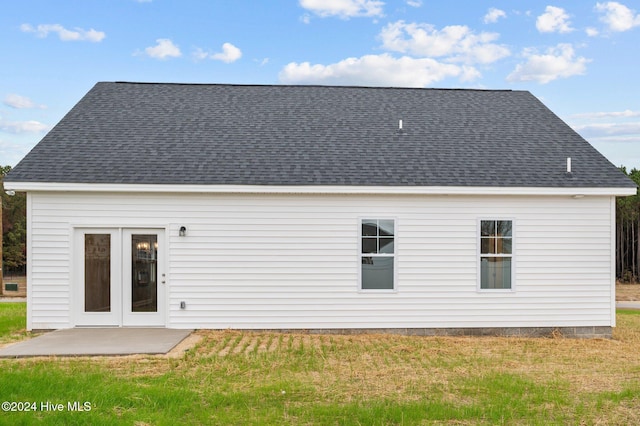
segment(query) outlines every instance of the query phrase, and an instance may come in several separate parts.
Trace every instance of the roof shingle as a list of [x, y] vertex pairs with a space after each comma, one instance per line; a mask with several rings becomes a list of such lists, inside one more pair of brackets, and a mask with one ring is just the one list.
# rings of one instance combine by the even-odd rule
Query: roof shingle
[[[283, 185], [581, 187], [634, 187], [633, 183], [573, 130], [527, 91], [516, 91], [302, 86], [217, 85], [102, 82], [95, 85], [85, 96], [6, 177], [7, 182]], [[573, 174], [569, 178], [566, 173], [566, 157], [572, 157]], [[400, 118], [403, 122], [403, 133], [397, 132]]]

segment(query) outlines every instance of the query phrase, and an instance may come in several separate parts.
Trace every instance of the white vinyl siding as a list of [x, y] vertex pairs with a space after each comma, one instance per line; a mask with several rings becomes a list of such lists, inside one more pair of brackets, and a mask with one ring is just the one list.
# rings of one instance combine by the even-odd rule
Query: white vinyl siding
[[[612, 196], [590, 196], [578, 200], [567, 196], [511, 196], [248, 194], [181, 194], [53, 193], [35, 192], [30, 194], [29, 255], [29, 328], [62, 328], [75, 326], [71, 306], [75, 306], [72, 238], [75, 227], [142, 228], [161, 228], [167, 231], [167, 326], [173, 328], [224, 328], [269, 329], [494, 327], [613, 326], [612, 307], [612, 234], [615, 222], [611, 214]], [[517, 269], [513, 271], [518, 292], [478, 292], [477, 219], [482, 218], [512, 218], [517, 225]], [[361, 218], [384, 218], [395, 217], [395, 293], [359, 292], [360, 238], [357, 225]], [[185, 237], [178, 236], [180, 226], [188, 228]]]

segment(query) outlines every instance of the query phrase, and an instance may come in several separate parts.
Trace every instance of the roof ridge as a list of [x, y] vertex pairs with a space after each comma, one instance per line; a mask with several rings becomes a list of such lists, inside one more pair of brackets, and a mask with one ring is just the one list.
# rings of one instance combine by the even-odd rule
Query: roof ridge
[[274, 84], [230, 83], [198, 83], [176, 82], [146, 82], [124, 81], [112, 81], [114, 82], [103, 81], [103, 83], [142, 85], [164, 85], [187, 86], [217, 86], [240, 87], [265, 87], [318, 88], [362, 89], [399, 90], [422, 90], [445, 91], [467, 91], [490, 92], [518, 92], [521, 90], [503, 89], [460, 88], [413, 87], [387, 86], [330, 85], [312, 84]]

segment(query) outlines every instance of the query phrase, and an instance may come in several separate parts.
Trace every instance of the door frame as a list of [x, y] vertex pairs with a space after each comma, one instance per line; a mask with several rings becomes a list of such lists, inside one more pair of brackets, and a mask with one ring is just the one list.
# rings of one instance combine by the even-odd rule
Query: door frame
[[[168, 307], [167, 269], [168, 259], [167, 228], [160, 226], [89, 226], [81, 225], [71, 227], [73, 245], [71, 250], [72, 278], [71, 294], [69, 298], [72, 315], [72, 323], [78, 327], [165, 327], [167, 323]], [[157, 297], [157, 311], [150, 315], [146, 313], [125, 319], [125, 293], [131, 293], [131, 259], [125, 259], [125, 244], [130, 246], [131, 242], [125, 240], [125, 236], [129, 236], [134, 233], [143, 234], [157, 234], [159, 251], [157, 266], [158, 270]], [[88, 313], [84, 311], [85, 296], [84, 281], [84, 235], [93, 234], [111, 234], [111, 313]], [[129, 276], [124, 275], [129, 271]]]
[[[72, 252], [72, 260], [74, 267], [74, 283], [71, 294], [78, 297], [72, 297], [70, 301], [73, 307], [73, 311], [75, 314], [74, 322], [76, 326], [118, 326], [122, 313], [121, 314], [122, 303], [114, 303], [114, 292], [116, 292], [116, 284], [121, 281], [122, 272], [121, 269], [120, 248], [121, 244], [121, 233], [118, 228], [108, 227], [92, 227], [88, 228], [75, 228], [73, 238], [74, 243]], [[85, 312], [85, 235], [89, 234], [110, 234], [110, 312]]]
[[[158, 327], [165, 326], [166, 298], [166, 253], [165, 230], [157, 228], [121, 228], [122, 280], [122, 326], [143, 326], [145, 327], [154, 326]], [[132, 306], [132, 290], [133, 286], [132, 277], [132, 268], [131, 264], [132, 256], [132, 249], [131, 240], [132, 236], [138, 234], [143, 234], [147, 235], [152, 234], [157, 236], [157, 257], [156, 284], [157, 298], [156, 302], [157, 312], [133, 312], [131, 308]]]

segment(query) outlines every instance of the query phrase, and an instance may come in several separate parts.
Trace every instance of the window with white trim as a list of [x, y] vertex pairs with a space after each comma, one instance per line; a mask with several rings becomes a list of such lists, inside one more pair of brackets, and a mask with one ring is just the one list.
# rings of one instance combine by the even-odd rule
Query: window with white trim
[[395, 219], [361, 219], [361, 290], [394, 290], [395, 224]]
[[480, 289], [512, 289], [513, 252], [513, 222], [510, 220], [481, 220], [480, 223]]

